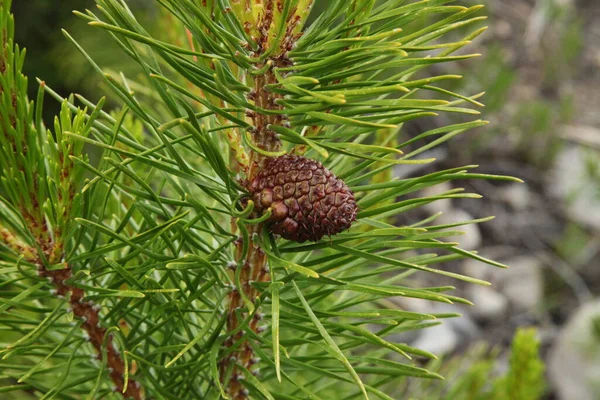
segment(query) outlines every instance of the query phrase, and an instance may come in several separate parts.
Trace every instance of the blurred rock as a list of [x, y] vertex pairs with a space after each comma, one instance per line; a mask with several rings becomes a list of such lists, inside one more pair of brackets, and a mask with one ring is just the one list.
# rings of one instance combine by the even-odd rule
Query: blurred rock
[[550, 189], [552, 194], [558, 197], [565, 203], [568, 215], [572, 218], [580, 223], [593, 229], [600, 230], [600, 200], [598, 194], [598, 187], [588, 182], [590, 177], [586, 177], [586, 154], [584, 149], [580, 146], [567, 146], [557, 156], [553, 170], [552, 177], [550, 181]]
[[468, 290], [467, 298], [475, 304], [469, 310], [470, 314], [474, 317], [480, 320], [491, 321], [501, 318], [507, 311], [509, 303], [507, 298], [490, 287], [477, 285], [471, 285]]
[[[477, 279], [492, 281], [491, 278], [495, 271], [496, 267], [491, 266], [479, 261], [470, 258], [463, 261], [462, 267], [464, 274]], [[492, 282], [494, 285], [495, 287], [495, 282]]]
[[455, 318], [451, 318], [447, 320], [450, 325], [459, 336], [460, 340], [460, 344], [469, 343], [480, 337], [480, 328], [470, 316], [469, 314], [464, 313], [466, 307], [454, 305], [440, 304], [439, 311], [437, 308], [435, 312], [442, 313], [458, 313], [462, 316]]
[[[452, 230], [459, 230], [465, 232], [465, 235], [455, 236], [450, 236], [443, 239], [450, 242], [459, 242], [461, 248], [468, 250], [478, 249], [480, 247], [482, 240], [480, 229], [477, 224], [469, 224], [460, 226], [453, 228], [449, 228]], [[454, 208], [443, 214], [435, 221], [436, 224], [443, 225], [469, 221], [475, 219], [471, 214], [463, 210]]]
[[513, 258], [502, 262], [511, 268], [505, 270], [497, 269], [494, 272], [499, 292], [503, 293], [508, 299], [512, 307], [519, 311], [532, 311], [535, 307], [539, 305], [543, 297], [543, 285], [542, 262], [534, 255], [527, 255]]
[[[443, 199], [424, 205], [423, 207], [428, 213], [434, 214], [439, 212], [448, 213], [452, 208], [452, 199]], [[438, 196], [445, 192], [449, 191], [453, 189], [452, 185], [448, 182], [443, 182], [436, 185], [421, 190], [421, 197], [425, 197]]]
[[533, 311], [543, 298], [543, 282], [542, 263], [538, 257], [534, 255], [528, 255], [498, 260], [511, 268], [505, 269], [487, 266], [480, 262], [469, 260], [465, 262], [463, 268], [466, 274], [473, 277], [490, 281], [493, 285], [492, 287], [497, 293], [506, 297], [511, 307], [517, 312]]
[[439, 325], [424, 329], [418, 339], [412, 343], [412, 346], [432, 353], [439, 356], [450, 353], [459, 345], [459, 334], [450, 326], [449, 321], [441, 321], [443, 322]]
[[559, 400], [591, 400], [598, 399], [600, 395], [600, 389], [597, 384], [600, 380], [600, 337], [597, 326], [597, 322], [600, 318], [600, 301], [596, 300], [580, 307], [566, 325], [551, 349], [548, 362], [548, 373], [557, 391]]
[[497, 20], [494, 26], [496, 36], [501, 39], [509, 39], [512, 34], [512, 28], [509, 22], [508, 22], [504, 20]]
[[[397, 308], [413, 312], [428, 314], [433, 313], [437, 303], [428, 300], [399, 296], [388, 298]], [[396, 332], [388, 336], [387, 339], [393, 342], [402, 343], [412, 343], [420, 338], [424, 331], [425, 330], [410, 330], [402, 332]], [[378, 327], [370, 330], [375, 333], [382, 328]]]
[[392, 334], [387, 339], [393, 342], [404, 343], [408, 343], [414, 347], [425, 350], [437, 355], [442, 355], [451, 353], [459, 347], [464, 344], [473, 342], [480, 337], [480, 329], [470, 316], [464, 313], [465, 308], [461, 305], [440, 303], [427, 300], [399, 296], [390, 299], [401, 308], [411, 311], [429, 314], [460, 314], [460, 317], [439, 319], [440, 324], [420, 330], [414, 330]]
[[[411, 341], [411, 346], [428, 351], [439, 356], [453, 352], [460, 346], [474, 341], [480, 337], [480, 330], [476, 323], [466, 314], [456, 318], [440, 319], [440, 324], [432, 327], [421, 330], [419, 336]], [[464, 308], [460, 306], [440, 303], [427, 302], [431, 306], [426, 310], [419, 311], [434, 314], [451, 313], [464, 314]]]
[[527, 209], [531, 201], [531, 197], [529, 189], [526, 184], [516, 183], [512, 183], [502, 188], [500, 192], [501, 199], [506, 203], [514, 210], [519, 211], [523, 211]]
[[[568, 125], [561, 127], [561, 137], [579, 144], [596, 148], [600, 149], [600, 129], [591, 126], [585, 125]], [[600, 57], [600, 53], [598, 56]]]

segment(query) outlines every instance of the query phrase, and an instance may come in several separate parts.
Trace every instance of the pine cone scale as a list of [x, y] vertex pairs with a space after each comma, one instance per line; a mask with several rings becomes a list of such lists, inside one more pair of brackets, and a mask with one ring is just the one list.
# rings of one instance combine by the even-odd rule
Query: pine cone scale
[[271, 216], [268, 221], [271, 231], [289, 240], [300, 242], [308, 240], [316, 241], [327, 235], [331, 236], [348, 229], [356, 218], [357, 207], [354, 195], [344, 182], [316, 161], [298, 156], [286, 155], [280, 157], [267, 159], [263, 168], [249, 184], [249, 189], [255, 204], [255, 210], [259, 215], [271, 208]]

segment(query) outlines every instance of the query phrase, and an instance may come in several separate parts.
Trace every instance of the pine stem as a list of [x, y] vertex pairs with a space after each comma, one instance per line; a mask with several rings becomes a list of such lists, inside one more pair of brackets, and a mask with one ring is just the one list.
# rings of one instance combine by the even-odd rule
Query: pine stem
[[[243, 258], [241, 237], [236, 243], [238, 248], [237, 255], [237, 268], [243, 268], [240, 272], [240, 282], [241, 286], [232, 291], [229, 296], [229, 302], [227, 328], [228, 332], [236, 331], [240, 323], [237, 312], [243, 305], [241, 290], [243, 290], [244, 295], [252, 301], [259, 296], [259, 291], [251, 286], [251, 282], [263, 282], [269, 280], [269, 272], [266, 254], [254, 240], [254, 236], [260, 234], [263, 228], [263, 224], [247, 226], [249, 240], [247, 255]], [[225, 346], [230, 347], [240, 340], [243, 341], [237, 351], [230, 357], [231, 361], [235, 360], [236, 364], [233, 368], [233, 373], [229, 382], [225, 382], [228, 369], [227, 361], [221, 363], [220, 373], [222, 382], [227, 385], [227, 390], [234, 400], [248, 400], [248, 394], [239, 381], [241, 377], [238, 365], [250, 370], [255, 362], [254, 354], [250, 343], [243, 339], [244, 332], [240, 331], [225, 341]], [[252, 113], [250, 115], [254, 123], [253, 139], [257, 146], [267, 151], [277, 151], [281, 147], [281, 143], [276, 134], [266, 127], [270, 124], [281, 123], [283, 117]], [[265, 85], [275, 82], [275, 77], [270, 69], [265, 75], [256, 77], [253, 94], [254, 100], [257, 106], [266, 109], [272, 109], [276, 106], [274, 101], [275, 95], [265, 90]], [[250, 155], [250, 167], [248, 177], [249, 181], [257, 174], [265, 157], [253, 151]], [[254, 333], [259, 334], [262, 328], [258, 325], [262, 315], [257, 311], [249, 322], [249, 327]]]
[[[259, 291], [251, 286], [251, 282], [263, 282], [269, 279], [266, 255], [252, 239], [252, 234], [260, 232], [261, 226], [256, 226], [250, 231], [249, 248], [246, 256], [237, 268], [242, 268], [240, 275], [241, 288], [237, 288], [230, 293], [229, 300], [227, 327], [228, 332], [237, 331], [241, 322], [238, 315], [238, 310], [244, 306], [240, 290], [244, 290], [244, 295], [252, 300], [259, 296]], [[234, 400], [246, 400], [248, 396], [240, 382], [241, 374], [238, 365], [250, 370], [256, 362], [252, 348], [249, 342], [244, 339], [244, 333], [241, 329], [225, 341], [225, 347], [231, 347], [239, 341], [243, 341], [229, 359], [221, 363], [220, 373], [222, 382], [228, 385], [227, 390]], [[252, 317], [248, 325], [254, 333], [258, 334], [263, 330], [259, 324], [262, 316], [257, 310]], [[230, 382], [225, 382], [229, 362], [235, 362]], [[242, 243], [239, 239], [236, 244], [238, 248], [238, 256], [241, 260], [241, 251]], [[241, 314], [242, 318], [247, 317]]]
[[[266, 228], [263, 223], [255, 225], [247, 225], [248, 237], [248, 251], [246, 255], [242, 254], [243, 242], [241, 237], [236, 241], [237, 251], [236, 260], [240, 275], [240, 286], [229, 294], [229, 301], [227, 327], [227, 332], [237, 332], [226, 340], [225, 346], [229, 348], [242, 341], [238, 349], [227, 359], [220, 362], [220, 379], [234, 400], [248, 400], [248, 393], [240, 382], [240, 367], [250, 371], [256, 361], [251, 345], [244, 337], [244, 331], [240, 330], [239, 311], [244, 305], [242, 294], [253, 302], [260, 294], [250, 283], [255, 282], [267, 282], [270, 278], [267, 256], [254, 239]], [[302, 19], [294, 7], [286, 18], [286, 27], [282, 42], [269, 52], [269, 31], [276, 28], [274, 22], [274, 13], [282, 11], [281, 7], [277, 8], [274, 0], [267, 0], [264, 4], [264, 12], [256, 23], [258, 37], [254, 38], [259, 47], [258, 56], [266, 51], [271, 55], [268, 59], [257, 65], [255, 71], [266, 71], [253, 77], [253, 89], [248, 95], [248, 99], [254, 102], [257, 109], [274, 110], [283, 109], [277, 102], [282, 96], [267, 89], [268, 85], [279, 83], [272, 68], [288, 66], [292, 64], [287, 55], [300, 35], [294, 31]], [[257, 147], [268, 152], [278, 152], [281, 148], [282, 144], [277, 134], [269, 126], [286, 124], [288, 117], [281, 114], [275, 115], [248, 110], [245, 115], [253, 121], [252, 140]], [[247, 182], [251, 182], [261, 169], [266, 157], [258, 152], [250, 151], [247, 171]], [[263, 332], [259, 323], [263, 316], [258, 309], [247, 326], [256, 334]], [[230, 369], [232, 371], [231, 378], [227, 381]]]
[[[66, 281], [72, 277], [72, 270], [70, 266], [64, 269], [58, 270], [48, 270], [38, 261], [38, 267], [39, 275], [48, 279], [56, 288], [56, 295], [62, 298], [70, 295], [69, 301], [74, 314], [76, 316], [84, 321], [82, 327], [87, 332], [90, 341], [96, 350], [99, 356], [102, 354], [102, 349], [107, 330], [101, 326], [99, 312], [99, 307], [91, 301], [84, 301], [85, 293], [82, 289], [71, 286]], [[132, 398], [136, 400], [142, 400], [144, 397], [139, 383], [130, 378], [126, 389], [124, 380], [125, 366], [124, 361], [118, 352], [113, 338], [109, 336], [107, 342], [107, 364], [110, 376], [118, 392], [122, 394], [124, 398]]]
[[[100, 307], [91, 301], [84, 301], [85, 293], [83, 289], [72, 286], [67, 282], [73, 275], [71, 266], [65, 263], [65, 268], [54, 270], [47, 269], [35, 249], [19, 241], [5, 229], [0, 229], [0, 237], [13, 248], [21, 251], [29, 262], [37, 266], [39, 276], [48, 280], [55, 288], [55, 295], [59, 298], [68, 298], [73, 314], [83, 321], [82, 327], [100, 358], [103, 352], [103, 344], [108, 330], [101, 326], [99, 311]], [[113, 337], [109, 334], [106, 345], [107, 365], [111, 379], [115, 385], [117, 391], [122, 394], [125, 399], [144, 400], [142, 387], [138, 382], [129, 378], [126, 388], [124, 377], [126, 366], [118, 351]], [[57, 249], [55, 243], [46, 235], [42, 235], [36, 239], [47, 260], [54, 260], [59, 252], [62, 255], [62, 249]]]

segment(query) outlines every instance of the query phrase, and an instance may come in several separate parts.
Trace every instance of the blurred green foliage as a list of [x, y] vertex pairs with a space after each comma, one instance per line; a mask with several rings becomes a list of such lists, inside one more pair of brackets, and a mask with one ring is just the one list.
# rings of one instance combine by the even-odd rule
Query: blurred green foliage
[[540, 358], [539, 353], [540, 343], [536, 336], [536, 330], [532, 328], [518, 330], [513, 341], [509, 365], [509, 369], [506, 375], [494, 383], [494, 388], [492, 394], [489, 398], [495, 400], [533, 400], [540, 399], [545, 390], [544, 373], [544, 365]]
[[502, 358], [498, 349], [491, 349], [485, 344], [474, 345], [463, 354], [450, 360], [434, 361], [428, 368], [445, 376], [445, 381], [418, 381], [407, 394], [408, 398], [414, 400], [537, 400], [541, 399], [546, 389], [546, 383], [544, 375], [545, 368], [539, 354], [540, 342], [537, 336], [537, 331], [533, 328], [521, 328], [516, 331], [511, 347], [508, 363], [508, 367], [505, 372], [500, 362]]
[[[68, 93], [80, 90], [81, 74], [85, 75], [88, 68], [68, 69], [69, 73], [64, 73], [66, 64], [75, 61], [74, 57], [66, 57], [66, 59], [61, 59], [56, 55], [63, 54], [67, 45], [61, 34], [61, 28], [79, 28], [86, 25], [72, 15], [71, 9], [90, 7], [94, 4], [92, 0], [61, 0], [60, 8], [56, 6], [56, 2], [51, 0], [13, 1], [13, 12], [17, 21], [15, 29], [15, 40], [22, 47], [26, 48], [28, 56], [23, 71], [25, 75], [29, 77], [29, 98], [35, 98], [38, 86], [35, 77], [46, 81], [62, 93]], [[48, 104], [45, 111], [47, 116], [56, 115], [60, 109], [60, 103]]]
[[487, 53], [480, 64], [478, 68], [474, 70], [471, 76], [466, 78], [473, 81], [466, 84], [480, 87], [482, 82], [487, 82], [486, 103], [486, 112], [498, 112], [510, 99], [509, 95], [512, 87], [518, 77], [516, 72], [508, 63], [504, 49], [500, 42], [493, 42], [487, 49]]
[[[491, 29], [483, 36], [486, 40], [479, 50], [484, 57], [475, 69], [461, 80], [456, 82], [452, 90], [467, 92], [483, 87], [487, 88], [483, 101], [486, 105], [485, 117], [492, 122], [485, 132], [469, 138], [468, 142], [458, 148], [462, 153], [467, 148], [473, 155], [483, 149], [494, 152], [508, 150], [513, 157], [544, 170], [551, 164], [564, 142], [559, 136], [561, 127], [574, 121], [577, 107], [573, 85], [581, 66], [579, 62], [583, 54], [584, 34], [583, 18], [575, 6], [553, 0], [543, 0], [536, 2], [524, 2], [523, 9], [528, 10], [532, 13], [517, 20], [512, 6], [518, 2], [507, 2], [507, 8], [500, 7], [497, 0], [483, 1], [490, 9], [489, 25]], [[541, 19], [541, 30], [538, 35], [529, 33], [529, 24], [536, 18]], [[463, 1], [467, 5], [473, 2]], [[496, 138], [503, 138], [499, 143]]]
[[563, 79], [568, 79], [576, 65], [575, 63], [581, 54], [584, 42], [583, 23], [582, 18], [574, 13], [574, 9], [554, 1], [546, 1], [547, 6], [548, 29], [554, 38], [554, 43], [543, 43], [544, 63], [544, 82], [546, 86], [557, 87]]
[[[78, 39], [78, 40], [98, 62], [101, 67], [134, 76], [137, 72], [136, 66], [128, 59], [122, 56], [121, 51], [105, 33], [96, 29], [90, 29], [82, 19], [74, 16], [72, 11], [96, 8], [93, 0], [61, 0], [59, 8], [54, 0], [13, 1], [13, 13], [15, 17], [15, 39], [20, 46], [27, 49], [27, 56], [23, 72], [29, 79], [29, 96], [34, 99], [39, 88], [35, 78], [41, 79], [60, 94], [80, 93], [94, 102], [98, 101], [102, 79], [79, 52], [63, 37], [62, 28]], [[149, 30], [158, 29], [150, 22], [157, 11], [154, 2], [144, 0], [128, 1], [131, 8], [135, 10], [149, 26]], [[44, 110], [44, 120], [51, 125], [52, 117], [60, 112], [60, 102], [48, 102]]]

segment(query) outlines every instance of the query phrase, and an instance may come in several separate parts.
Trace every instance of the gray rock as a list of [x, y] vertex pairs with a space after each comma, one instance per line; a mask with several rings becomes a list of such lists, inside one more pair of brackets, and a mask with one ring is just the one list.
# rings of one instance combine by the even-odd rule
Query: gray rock
[[[491, 266], [476, 260], [472, 259], [465, 259], [462, 264], [462, 269], [464, 274], [477, 279], [485, 280], [490, 281], [496, 267]], [[495, 286], [495, 282], [491, 283]]]
[[494, 25], [495, 34], [498, 38], [502, 39], [506, 39], [505, 40], [510, 38], [513, 32], [513, 29], [510, 23], [504, 20], [499, 19]]
[[446, 313], [457, 313], [462, 314], [460, 317], [447, 319], [447, 322], [459, 336], [460, 345], [466, 342], [471, 342], [480, 337], [481, 332], [479, 327], [465, 310], [468, 306], [461, 306], [440, 304], [440, 310], [435, 312]]
[[459, 345], [459, 335], [451, 326], [450, 321], [442, 321], [441, 324], [423, 330], [418, 339], [412, 343], [412, 346], [432, 353], [438, 355], [442, 355], [450, 353]]
[[[481, 245], [482, 239], [480, 228], [477, 224], [469, 224], [451, 228], [449, 230], [459, 230], [465, 232], [464, 235], [456, 236], [450, 236], [443, 239], [452, 242], [459, 242], [461, 248], [468, 250], [478, 249]], [[435, 222], [440, 225], [452, 224], [453, 223], [469, 221], [475, 219], [474, 217], [465, 211], [460, 209], [452, 209], [441, 215]]]
[[[524, 256], [519, 256], [507, 259], [498, 259], [504, 264], [508, 265], [511, 268], [505, 269], [488, 266], [473, 260], [466, 261], [463, 267], [466, 274], [471, 276], [491, 282], [493, 290], [507, 298], [510, 305], [514, 310], [520, 312], [533, 311], [540, 303], [543, 297], [543, 278], [542, 263], [536, 255], [528, 255]], [[501, 309], [501, 304], [496, 305]], [[501, 302], [498, 298], [494, 300]], [[476, 296], [481, 293], [475, 293]], [[477, 291], [481, 289], [473, 289]]]
[[480, 320], [491, 321], [496, 320], [504, 316], [507, 311], [509, 304], [507, 297], [490, 287], [477, 285], [473, 285], [469, 287], [467, 297], [475, 304], [469, 310], [470, 314], [474, 317]]
[[591, 126], [585, 125], [566, 125], [561, 128], [562, 132], [561, 132], [560, 136], [566, 139], [582, 145], [587, 146], [598, 149], [600, 149], [600, 129]]
[[548, 373], [557, 392], [559, 400], [594, 400], [600, 397], [600, 344], [598, 334], [594, 332], [594, 320], [600, 319], [600, 300], [595, 300], [580, 307], [562, 330], [550, 351], [548, 363]]
[[[428, 213], [434, 214], [440, 212], [447, 213], [451, 211], [452, 207], [452, 199], [441, 199], [425, 205], [423, 207]], [[453, 189], [452, 185], [448, 182], [443, 182], [436, 185], [421, 190], [421, 197], [425, 197], [438, 196], [445, 192], [449, 191]]]
[[497, 282], [498, 291], [506, 296], [513, 307], [519, 311], [531, 311], [539, 305], [543, 297], [543, 285], [542, 262], [534, 255], [528, 255], [502, 261], [511, 268], [505, 270], [499, 269], [494, 270], [495, 283]]
[[464, 308], [456, 305], [445, 304], [426, 301], [425, 303], [429, 305], [426, 310], [420, 310], [418, 311], [433, 314], [452, 313], [464, 314], [459, 317], [438, 320], [441, 324], [418, 331], [419, 336], [410, 341], [411, 346], [428, 351], [439, 356], [451, 353], [459, 346], [467, 342], [474, 342], [480, 335], [480, 330], [476, 323], [471, 319], [469, 315], [464, 313]]
[[531, 200], [531, 196], [527, 185], [520, 183], [513, 183], [504, 187], [500, 192], [501, 199], [506, 203], [513, 209], [517, 211], [523, 211], [527, 209], [530, 204]]
[[550, 188], [551, 192], [565, 203], [568, 215], [575, 220], [588, 227], [596, 230], [600, 230], [600, 197], [598, 193], [598, 188], [600, 185], [596, 185], [589, 182], [589, 177], [586, 176], [586, 153], [584, 147], [573, 145], [564, 148], [556, 158], [550, 183]]

